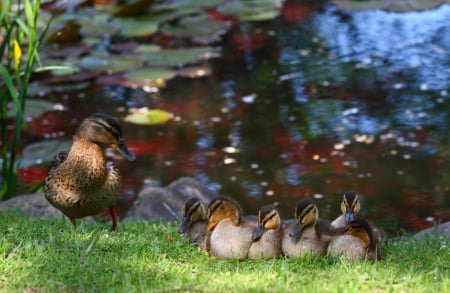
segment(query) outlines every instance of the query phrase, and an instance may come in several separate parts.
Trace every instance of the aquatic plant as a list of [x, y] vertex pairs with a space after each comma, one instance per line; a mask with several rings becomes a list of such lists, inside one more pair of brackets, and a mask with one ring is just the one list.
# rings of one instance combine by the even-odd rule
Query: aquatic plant
[[[1, 145], [1, 159], [2, 157], [1, 170], [2, 174], [1, 178], [0, 199], [6, 199], [12, 196], [16, 185], [17, 177], [17, 165], [16, 158], [19, 145], [22, 127], [24, 120], [24, 112], [26, 101], [28, 85], [31, 75], [35, 69], [35, 63], [39, 60], [38, 53], [49, 24], [38, 33], [37, 24], [40, 6], [40, 0], [22, 1], [16, 1], [8, 0], [0, 4], [0, 22], [1, 26], [0, 37], [1, 41], [0, 48], [0, 55], [3, 58], [0, 64], [0, 74], [1, 78], [0, 85], [1, 107], [0, 105]], [[10, 127], [10, 118], [14, 121], [14, 127]]]

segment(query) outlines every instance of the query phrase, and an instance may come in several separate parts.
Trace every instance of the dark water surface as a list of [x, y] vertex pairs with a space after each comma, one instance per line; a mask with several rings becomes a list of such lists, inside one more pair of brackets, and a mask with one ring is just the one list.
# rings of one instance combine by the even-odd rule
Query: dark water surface
[[[450, 67], [450, 5], [445, 5], [435, 10], [400, 14], [377, 11], [346, 13], [329, 6], [292, 22], [282, 18], [262, 23], [243, 23], [232, 28], [222, 41], [223, 57], [212, 61], [214, 75], [199, 79], [175, 78], [158, 94], [115, 87], [92, 87], [82, 93], [53, 96], [48, 99], [61, 102], [69, 110], [61, 114], [70, 117], [61, 139], [70, 139], [77, 119], [98, 111], [123, 117], [129, 107], [154, 107], [175, 113], [174, 121], [162, 126], [137, 126], [123, 122], [125, 138], [138, 155], [137, 162], [131, 165], [127, 162], [119, 163], [125, 175], [124, 199], [132, 199], [143, 183], [164, 186], [183, 176], [192, 176], [218, 193], [234, 197], [241, 203], [246, 213], [255, 213], [263, 204], [278, 202], [283, 218], [292, 218], [295, 202], [304, 197], [314, 198], [323, 218], [335, 218], [339, 213], [339, 203], [344, 192], [352, 189], [362, 196], [363, 215], [377, 221], [391, 233], [401, 230], [414, 231], [440, 221], [450, 221], [449, 183], [450, 179], [449, 146], [450, 98], [449, 93]], [[30, 137], [25, 142], [37, 141], [37, 137]]]

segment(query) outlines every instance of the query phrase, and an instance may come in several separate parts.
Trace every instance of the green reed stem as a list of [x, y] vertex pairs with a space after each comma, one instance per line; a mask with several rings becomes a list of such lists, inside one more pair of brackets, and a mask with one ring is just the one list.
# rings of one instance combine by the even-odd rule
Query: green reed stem
[[[0, 84], [1, 101], [0, 118], [2, 145], [1, 156], [2, 154], [2, 186], [0, 190], [0, 200], [12, 197], [15, 190], [17, 179], [17, 166], [16, 161], [24, 119], [24, 114], [29, 80], [33, 72], [36, 61], [38, 61], [38, 50], [48, 29], [48, 24], [38, 36], [37, 31], [37, 21], [39, 13], [40, 4], [40, 0], [18, 1], [8, 0], [1, 4], [0, 19], [1, 26], [4, 28], [4, 36], [3, 41], [0, 45], [0, 56], [6, 56], [6, 60], [0, 65], [0, 75], [3, 81]], [[14, 105], [15, 113], [15, 125], [11, 141], [8, 136], [8, 110], [12, 103]], [[19, 59], [14, 53], [14, 43], [16, 41], [22, 51], [27, 47], [26, 54]], [[18, 8], [16, 11], [13, 6], [14, 2]]]

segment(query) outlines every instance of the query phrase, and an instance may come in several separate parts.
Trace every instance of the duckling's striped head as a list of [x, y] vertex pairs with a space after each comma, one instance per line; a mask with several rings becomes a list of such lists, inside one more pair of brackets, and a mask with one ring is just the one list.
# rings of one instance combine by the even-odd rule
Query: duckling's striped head
[[190, 198], [185, 204], [184, 214], [181, 225], [180, 226], [178, 232], [180, 234], [184, 234], [191, 227], [194, 222], [206, 219], [206, 209], [204, 204], [199, 199], [195, 198]]
[[259, 209], [257, 226], [252, 235], [252, 240], [255, 241], [259, 240], [263, 234], [267, 230], [276, 230], [280, 229], [281, 223], [281, 219], [279, 213], [274, 205], [266, 205]]
[[75, 140], [83, 140], [92, 142], [98, 145], [102, 148], [113, 148], [116, 150], [129, 160], [134, 162], [135, 157], [129, 150], [125, 144], [122, 135], [122, 129], [117, 120], [110, 116], [102, 113], [98, 113], [86, 118], [85, 118], [78, 128], [74, 137]]
[[360, 202], [358, 196], [355, 192], [349, 191], [351, 192], [346, 192], [343, 197], [343, 199], [341, 203], [341, 210], [344, 215], [345, 215], [345, 219], [346, 223], [349, 223], [354, 220], [354, 217], [359, 213], [361, 206], [360, 207]]
[[297, 237], [301, 233], [302, 233], [305, 228], [310, 227], [315, 225], [319, 218], [319, 214], [318, 209], [314, 202], [308, 199], [303, 199], [297, 203], [295, 210], [295, 217], [296, 221], [289, 234], [289, 236], [293, 237]]
[[208, 206], [207, 212], [207, 216], [209, 221], [208, 229], [206, 230], [210, 231], [221, 221], [226, 219], [230, 220], [233, 224], [238, 225], [240, 224], [242, 212], [240, 207], [238, 203], [231, 199], [226, 197], [219, 197], [210, 202]]

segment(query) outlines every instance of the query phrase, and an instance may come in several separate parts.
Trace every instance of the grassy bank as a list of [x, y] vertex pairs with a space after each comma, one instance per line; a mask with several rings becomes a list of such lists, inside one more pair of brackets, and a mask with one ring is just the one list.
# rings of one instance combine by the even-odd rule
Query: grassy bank
[[79, 230], [75, 232], [68, 221], [62, 218], [54, 221], [22, 217], [0, 216], [0, 291], [5, 292], [204, 292], [401, 292], [450, 292], [450, 243], [436, 239], [427, 239], [423, 244], [407, 238], [391, 239], [384, 251], [385, 258], [382, 262], [349, 264], [334, 258], [306, 259], [292, 259], [284, 258], [267, 261], [229, 261], [213, 259], [177, 235], [177, 225], [155, 222], [125, 222], [120, 225], [121, 231], [117, 234], [109, 231], [110, 224], [79, 221]]

